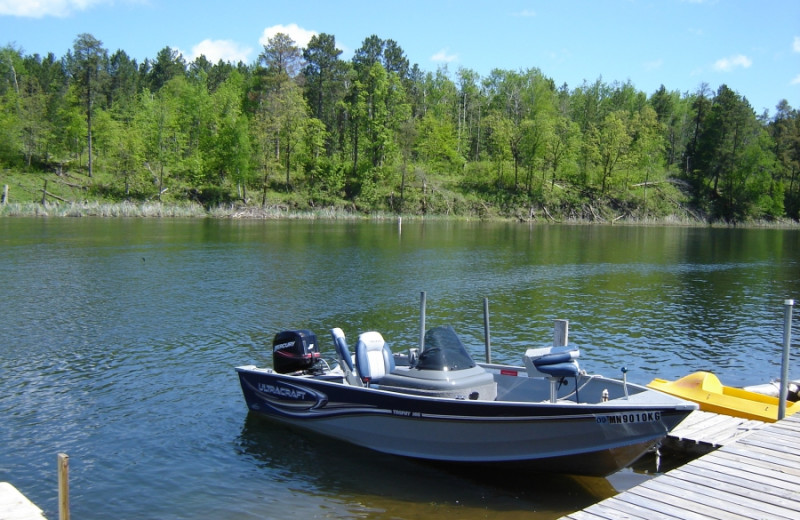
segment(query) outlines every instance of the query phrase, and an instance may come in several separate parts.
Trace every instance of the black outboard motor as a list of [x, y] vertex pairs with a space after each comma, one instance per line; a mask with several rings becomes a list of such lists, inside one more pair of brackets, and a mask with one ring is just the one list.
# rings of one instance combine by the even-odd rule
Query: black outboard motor
[[316, 335], [309, 330], [291, 330], [277, 333], [273, 341], [273, 369], [277, 372], [283, 374], [304, 371], [317, 371], [317, 367], [320, 357]]

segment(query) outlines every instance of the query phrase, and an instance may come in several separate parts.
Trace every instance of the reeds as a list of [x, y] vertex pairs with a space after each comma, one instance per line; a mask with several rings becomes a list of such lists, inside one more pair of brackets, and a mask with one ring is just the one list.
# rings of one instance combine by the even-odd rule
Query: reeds
[[126, 202], [114, 203], [84, 202], [86, 203], [62, 203], [58, 204], [50, 203], [10, 203], [0, 207], [0, 216], [68, 217], [107, 217], [111, 218], [124, 217], [204, 217], [208, 215], [203, 207], [197, 204], [164, 204], [155, 202], [137, 203]]
[[[367, 214], [339, 207], [328, 207], [300, 211], [281, 205], [263, 207], [255, 206], [225, 205], [207, 209], [196, 203], [170, 203], [148, 202], [134, 203], [130, 202], [110, 203], [90, 202], [62, 203], [48, 202], [44, 204], [31, 202], [0, 204], [0, 217], [83, 217], [128, 218], [204, 218], [270, 220], [367, 220], [378, 221], [399, 219], [398, 214], [377, 212]], [[684, 216], [671, 215], [666, 217], [642, 218], [631, 216], [611, 222], [607, 221], [601, 222], [586, 220], [579, 218], [565, 218], [559, 222], [566, 224], [649, 226], [695, 226], [800, 229], [800, 223], [787, 219], [772, 221], [761, 220], [740, 224], [701, 221]], [[431, 214], [427, 215], [402, 215], [403, 220], [473, 220], [468, 217], [460, 217], [449, 215]], [[549, 221], [513, 219], [519, 221], [549, 223]]]

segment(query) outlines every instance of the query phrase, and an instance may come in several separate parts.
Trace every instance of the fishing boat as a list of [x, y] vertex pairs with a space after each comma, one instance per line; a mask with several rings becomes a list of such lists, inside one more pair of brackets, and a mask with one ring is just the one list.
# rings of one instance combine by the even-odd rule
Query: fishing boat
[[[674, 381], [656, 378], [647, 385], [649, 388], [661, 391], [699, 404], [701, 410], [742, 418], [767, 422], [774, 422], [778, 419], [779, 398], [759, 392], [734, 387], [724, 386], [715, 374], [704, 371], [697, 371]], [[796, 413], [800, 408], [800, 402], [786, 402], [785, 416]]]
[[629, 465], [657, 444], [698, 405], [672, 396], [623, 380], [589, 374], [578, 367], [579, 349], [569, 346], [530, 348], [524, 353], [522, 366], [475, 362], [451, 326], [430, 328], [420, 339], [421, 346], [394, 352], [378, 331], [359, 333], [352, 355], [343, 330], [331, 329], [333, 359], [327, 360], [321, 354], [317, 336], [310, 330], [287, 330], [275, 334], [272, 349], [273, 367], [261, 368], [252, 365], [236, 367], [248, 409], [285, 424], [381, 452], [418, 459], [456, 464], [487, 465], [555, 473], [605, 476]]

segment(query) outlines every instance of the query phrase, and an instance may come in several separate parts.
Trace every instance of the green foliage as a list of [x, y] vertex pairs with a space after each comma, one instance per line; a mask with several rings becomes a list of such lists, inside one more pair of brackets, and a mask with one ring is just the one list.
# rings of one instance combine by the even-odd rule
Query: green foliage
[[415, 149], [418, 159], [422, 162], [430, 165], [432, 169], [449, 174], [456, 173], [462, 167], [464, 162], [457, 150], [458, 145], [457, 138], [452, 125], [449, 121], [435, 118], [432, 114], [426, 116], [419, 122], [416, 134], [416, 142]]
[[[728, 222], [762, 219], [800, 218], [800, 114], [783, 100], [773, 118], [757, 118], [745, 98], [723, 84], [715, 94], [704, 85], [694, 94], [680, 94], [663, 86], [649, 97], [628, 82], [586, 82], [573, 88], [556, 85], [537, 68], [517, 71], [493, 70], [486, 78], [466, 69], [426, 72], [409, 63], [397, 42], [369, 35], [350, 61], [343, 61], [333, 34], [315, 35], [304, 50], [283, 33], [269, 39], [255, 64], [210, 63], [203, 55], [188, 64], [178, 51], [165, 46], [154, 59], [138, 63], [121, 50], [110, 55], [91, 34], [81, 34], [65, 57], [26, 55], [11, 46], [0, 49], [0, 164], [17, 175], [70, 175], [83, 179], [85, 191], [61, 193], [68, 200], [88, 196], [111, 201], [193, 201], [207, 206], [238, 204], [302, 210], [335, 206], [364, 213], [397, 212], [493, 217], [609, 220], [618, 218], [647, 219], [690, 214]], [[19, 182], [35, 201], [42, 187]]]

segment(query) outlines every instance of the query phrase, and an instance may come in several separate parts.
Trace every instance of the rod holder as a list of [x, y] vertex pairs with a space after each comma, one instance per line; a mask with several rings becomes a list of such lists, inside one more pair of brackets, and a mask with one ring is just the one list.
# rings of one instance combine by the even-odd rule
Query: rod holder
[[491, 349], [490, 332], [489, 309], [489, 305], [488, 298], [484, 298], [483, 301], [484, 325], [485, 351], [485, 355], [486, 363], [491, 363]]
[[420, 322], [419, 345], [419, 351], [421, 354], [424, 350], [424, 343], [426, 316], [426, 292], [422, 291], [420, 294]]
[[625, 398], [627, 400], [629, 399], [629, 395], [627, 385], [627, 374], [628, 370], [627, 367], [622, 367], [621, 370], [623, 378], [623, 386]]

